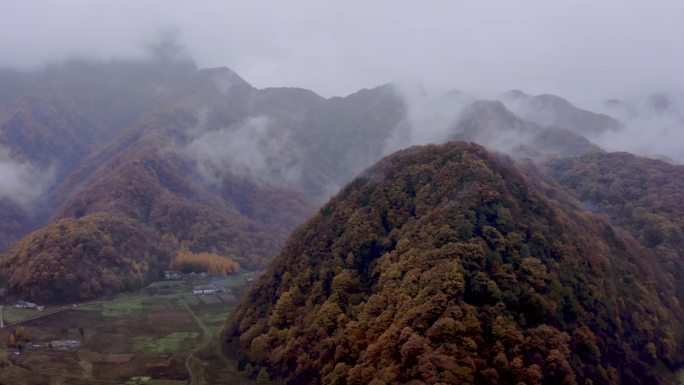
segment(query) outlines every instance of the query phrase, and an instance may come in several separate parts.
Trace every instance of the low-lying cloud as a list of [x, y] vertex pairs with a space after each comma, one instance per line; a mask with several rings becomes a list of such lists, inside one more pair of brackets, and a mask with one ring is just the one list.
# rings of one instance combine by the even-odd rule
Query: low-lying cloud
[[[544, 0], [473, 2], [438, 1], [430, 6], [410, 0], [377, 0], [362, 7], [339, 1], [296, 0], [280, 3], [258, 0], [247, 2], [208, 0], [199, 4], [162, 0], [105, 2], [88, 0], [30, 0], [0, 4], [0, 67], [35, 68], [77, 57], [88, 59], [123, 59], [149, 56], [149, 43], [173, 35], [202, 68], [228, 66], [256, 87], [283, 86], [305, 87], [326, 96], [349, 94], [359, 89], [391, 82], [417, 83], [442, 89], [461, 89], [479, 97], [495, 98], [502, 90], [518, 88], [534, 94], [548, 93], [559, 95], [584, 108], [611, 96], [680, 92], [684, 87], [684, 49], [682, 45], [684, 1], [668, 0], [655, 4], [609, 0], [598, 2], [586, 0], [549, 2]], [[607, 132], [594, 139], [606, 149], [631, 151], [652, 156], [663, 154], [681, 161], [681, 123], [676, 116], [663, 115], [620, 117], [627, 127], [622, 132]], [[460, 112], [462, 101], [421, 96], [410, 90], [404, 92], [412, 106], [406, 123], [386, 145], [386, 152], [409, 145], [443, 141], [450, 124]], [[237, 128], [206, 133], [206, 138], [199, 138], [187, 150], [197, 152], [226, 149], [234, 153], [241, 171], [263, 175], [267, 168], [279, 167], [271, 158], [245, 153], [248, 147], [288, 152], [258, 135], [269, 131], [269, 123], [249, 135]], [[204, 155], [197, 158], [206, 170], [227, 161], [222, 157]], [[233, 145], [238, 138], [249, 141], [244, 147]]]
[[594, 141], [607, 150], [614, 151], [625, 151], [646, 156], [666, 159], [684, 165], [684, 94], [661, 94], [624, 101], [611, 100], [603, 106], [605, 112], [621, 120], [625, 125], [623, 130], [616, 132], [605, 132]]
[[195, 162], [199, 173], [207, 180], [213, 183], [220, 183], [224, 174], [228, 172], [234, 175], [249, 176], [259, 182], [276, 182], [290, 184], [295, 184], [301, 177], [301, 159], [296, 158], [296, 152], [291, 146], [288, 132], [278, 129], [267, 116], [250, 117], [243, 121], [232, 126], [202, 131], [183, 148], [182, 152]]
[[564, 136], [569, 134], [557, 133], [560, 128], [547, 126], [525, 121], [508, 109], [500, 101], [479, 99], [474, 96], [457, 90], [447, 91], [437, 91], [424, 88], [400, 85], [395, 87], [406, 104], [405, 119], [400, 123], [386, 143], [384, 154], [414, 145], [420, 145], [432, 143], [441, 143], [451, 140], [463, 140], [475, 142], [496, 151], [518, 156], [531, 156], [540, 160], [549, 155], [568, 155], [573, 153], [572, 146], [559, 145], [549, 138]]
[[474, 101], [474, 97], [459, 91], [445, 91], [430, 89], [416, 85], [396, 84], [394, 87], [401, 97], [406, 105], [406, 114], [404, 119], [395, 130], [393, 135], [387, 141], [383, 153], [387, 154], [412, 145], [420, 145], [432, 143], [441, 143], [447, 140], [454, 134], [453, 129], [463, 113]]
[[41, 198], [43, 194], [54, 179], [54, 169], [50, 168], [43, 170], [27, 162], [22, 162], [14, 160], [10, 155], [10, 151], [0, 145], [0, 198], [6, 198], [21, 206], [26, 207], [31, 203]]

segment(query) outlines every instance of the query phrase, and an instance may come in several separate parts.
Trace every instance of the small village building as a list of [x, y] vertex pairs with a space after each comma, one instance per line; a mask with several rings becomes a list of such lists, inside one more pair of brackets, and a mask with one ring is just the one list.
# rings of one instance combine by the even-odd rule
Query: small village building
[[179, 280], [183, 278], [183, 274], [179, 271], [175, 271], [171, 270], [169, 271], [165, 271], [164, 274], [164, 278], [167, 280]]
[[193, 289], [193, 294], [197, 295], [204, 294], [216, 294], [224, 291], [224, 289], [216, 286], [214, 285], [202, 285], [200, 286], [194, 286]]
[[28, 301], [20, 300], [14, 305], [15, 308], [22, 309], [31, 309], [42, 310], [44, 307]]
[[187, 274], [187, 276], [188, 278], [193, 279], [197, 279], [197, 278], [201, 279], [205, 279], [209, 277], [209, 273], [207, 272], [195, 272], [193, 271]]
[[48, 348], [52, 349], [61, 350], [65, 350], [74, 349], [78, 348], [81, 344], [81, 341], [72, 339], [68, 340], [55, 340], [48, 343]]

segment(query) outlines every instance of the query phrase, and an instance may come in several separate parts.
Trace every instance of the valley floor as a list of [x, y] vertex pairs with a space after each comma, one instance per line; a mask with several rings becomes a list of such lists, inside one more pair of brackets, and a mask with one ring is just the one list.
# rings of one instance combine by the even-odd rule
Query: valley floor
[[[111, 298], [67, 306], [49, 307], [42, 311], [7, 309], [4, 316], [11, 324], [0, 331], [0, 384], [22, 385], [45, 384], [140, 384], [161, 385], [200, 384], [244, 384], [251, 383], [236, 372], [230, 362], [225, 362], [220, 354], [217, 337], [224, 322], [256, 273], [248, 272], [212, 280], [212, 284], [225, 287], [227, 292], [214, 295], [192, 295], [192, 286], [207, 283], [201, 280], [159, 281], [137, 292], [123, 293]], [[9, 336], [19, 325], [30, 339], [21, 349], [9, 346]], [[47, 348], [48, 343], [57, 341], [78, 341], [79, 347]]]

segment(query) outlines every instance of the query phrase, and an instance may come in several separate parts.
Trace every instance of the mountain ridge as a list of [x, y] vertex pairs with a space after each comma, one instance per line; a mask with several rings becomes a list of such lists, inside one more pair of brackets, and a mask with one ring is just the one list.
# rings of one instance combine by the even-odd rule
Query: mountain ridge
[[[139, 248], [159, 250], [157, 272], [176, 249], [186, 247], [195, 252], [215, 252], [237, 260], [246, 268], [263, 268], [275, 256], [291, 230], [349, 181], [388, 152], [411, 145], [457, 139], [475, 141], [520, 158], [530, 157], [539, 162], [559, 156], [580, 156], [602, 150], [570, 129], [543, 126], [520, 118], [499, 101], [479, 100], [457, 90], [434, 95], [424, 90], [412, 93], [390, 83], [361, 90], [343, 97], [324, 98], [308, 90], [296, 88], [255, 88], [229, 68], [198, 69], [190, 60], [165, 61], [158, 57], [152, 61], [91, 63], [74, 61], [28, 76], [6, 93], [15, 100], [6, 102], [0, 110], [0, 146], [7, 147], [7, 161], [0, 157], [0, 164], [25, 173], [22, 180], [43, 181], [37, 195], [24, 193], [2, 196], [0, 218], [8, 225], [0, 236], [0, 248], [8, 251], [2, 259], [11, 261], [0, 278], [5, 282], [20, 268], [16, 261], [26, 243], [11, 244], [42, 228], [50, 235], [53, 224], [73, 217], [72, 226], [91, 226], [100, 215], [110, 215], [127, 224], [130, 219], [153, 235]], [[24, 206], [16, 204], [18, 197], [39, 197]], [[173, 214], [186, 219], [184, 227], [170, 218]], [[12, 290], [12, 295], [27, 296], [26, 292]], [[154, 272], [145, 277], [152, 281]], [[122, 259], [138, 257], [119, 255]]]

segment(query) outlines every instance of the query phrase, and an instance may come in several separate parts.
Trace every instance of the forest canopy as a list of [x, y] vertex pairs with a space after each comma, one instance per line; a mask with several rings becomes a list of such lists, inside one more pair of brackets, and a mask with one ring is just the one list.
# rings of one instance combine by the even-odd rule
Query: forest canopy
[[662, 279], [653, 255], [627, 234], [575, 204], [573, 199], [556, 189], [552, 197], [532, 184], [533, 173], [521, 172], [513, 162], [471, 144], [453, 143], [405, 149], [384, 159], [347, 186], [292, 236], [267, 273], [257, 282], [225, 326], [223, 334], [226, 354], [236, 354], [242, 368], [250, 366], [252, 374], [266, 369], [271, 378], [282, 378], [289, 384], [529, 384], [662, 384], [661, 369], [682, 363], [682, 310], [670, 281]]
[[225, 256], [221, 256], [215, 253], [194, 253], [186, 249], [181, 249], [175, 256], [169, 265], [173, 269], [179, 270], [185, 273], [196, 272], [207, 272], [212, 275], [227, 275], [235, 272], [240, 269], [240, 265], [231, 258]]

